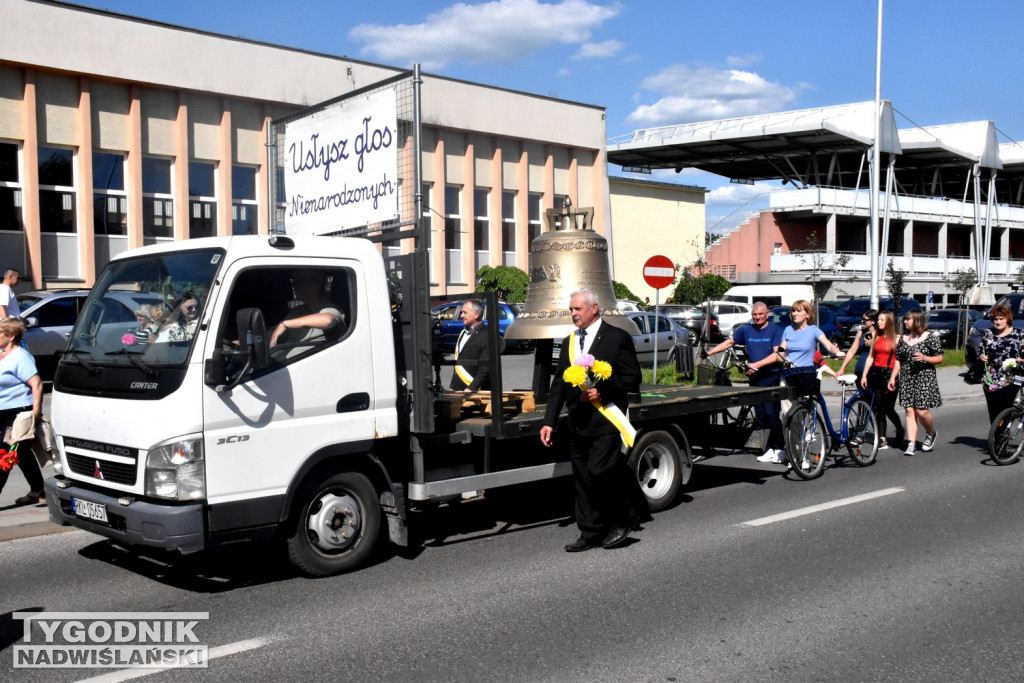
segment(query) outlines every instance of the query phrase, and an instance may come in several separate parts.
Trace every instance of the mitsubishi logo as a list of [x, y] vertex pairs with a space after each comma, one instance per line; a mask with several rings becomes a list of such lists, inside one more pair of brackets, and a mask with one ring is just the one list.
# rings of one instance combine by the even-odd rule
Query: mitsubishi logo
[[103, 480], [104, 478], [102, 472], [100, 468], [100, 463], [97, 459], [95, 462], [95, 467], [93, 477]]

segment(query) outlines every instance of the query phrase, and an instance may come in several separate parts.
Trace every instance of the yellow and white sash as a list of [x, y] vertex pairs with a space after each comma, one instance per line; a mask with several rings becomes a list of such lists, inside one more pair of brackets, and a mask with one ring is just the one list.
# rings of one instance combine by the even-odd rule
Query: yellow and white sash
[[[628, 447], [632, 447], [635, 441], [636, 431], [629, 421], [627, 415], [613, 403], [603, 404], [599, 401], [595, 400], [590, 402], [604, 418], [613, 424], [620, 433], [623, 443]], [[570, 364], [575, 364], [578, 343], [575, 330], [569, 336], [569, 356]]]
[[455, 357], [456, 363], [454, 367], [455, 374], [468, 386], [471, 385], [473, 381], [473, 377], [463, 366], [458, 363], [459, 356], [463, 343], [464, 336], [468, 336], [472, 332], [469, 330], [463, 329], [460, 333], [456, 343]]

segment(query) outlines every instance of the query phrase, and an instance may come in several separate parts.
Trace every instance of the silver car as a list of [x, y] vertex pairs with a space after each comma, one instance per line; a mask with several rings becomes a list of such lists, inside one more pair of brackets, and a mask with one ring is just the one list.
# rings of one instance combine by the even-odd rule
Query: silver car
[[[676, 344], [689, 343], [692, 348], [696, 343], [696, 335], [690, 330], [664, 315], [655, 316], [652, 312], [639, 312], [626, 314], [639, 328], [641, 334], [632, 337], [637, 354], [638, 362], [643, 363], [652, 363], [654, 356], [654, 338], [656, 333], [658, 341], [658, 363], [664, 363], [668, 361]], [[555, 340], [552, 359], [556, 364], [560, 356], [562, 340]]]

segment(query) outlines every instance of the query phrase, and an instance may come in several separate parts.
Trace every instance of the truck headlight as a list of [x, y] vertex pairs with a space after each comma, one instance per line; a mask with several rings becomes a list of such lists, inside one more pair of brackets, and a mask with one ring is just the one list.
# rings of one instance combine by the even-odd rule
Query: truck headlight
[[145, 494], [150, 496], [182, 501], [191, 500], [200, 500], [206, 498], [204, 450], [201, 438], [176, 440], [157, 445], [150, 449], [147, 458], [145, 484]]

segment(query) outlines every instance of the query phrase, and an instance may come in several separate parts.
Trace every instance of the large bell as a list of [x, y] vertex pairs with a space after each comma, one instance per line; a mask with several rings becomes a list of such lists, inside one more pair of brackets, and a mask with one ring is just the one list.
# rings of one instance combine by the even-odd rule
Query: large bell
[[602, 321], [627, 331], [632, 337], [641, 334], [635, 323], [618, 309], [610, 275], [608, 245], [606, 238], [591, 229], [593, 208], [574, 209], [567, 199], [564, 208], [547, 209], [544, 216], [549, 229], [533, 240], [530, 247], [529, 271], [530, 281], [524, 309], [506, 331], [505, 339], [562, 339], [575, 329], [569, 310], [570, 293], [583, 288], [593, 290], [599, 297]]

